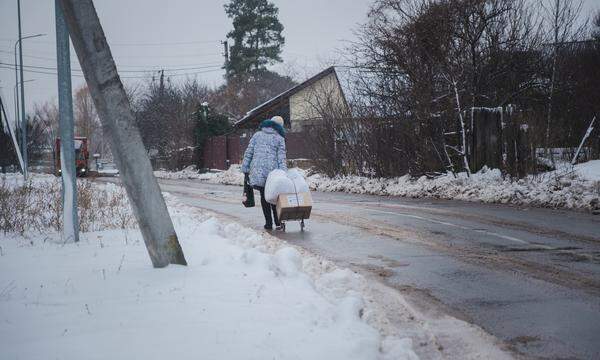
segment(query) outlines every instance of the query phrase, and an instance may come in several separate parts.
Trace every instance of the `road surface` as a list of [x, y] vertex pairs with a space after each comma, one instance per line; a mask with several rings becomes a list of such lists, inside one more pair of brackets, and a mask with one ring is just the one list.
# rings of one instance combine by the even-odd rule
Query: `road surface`
[[[287, 232], [274, 232], [275, 236], [334, 261], [340, 265], [377, 275], [383, 282], [397, 289], [414, 305], [423, 308], [436, 308], [481, 327], [505, 343], [512, 351], [527, 358], [570, 359], [600, 359], [600, 217], [584, 213], [464, 202], [330, 193], [313, 193], [313, 215], [307, 223], [307, 231], [301, 233], [298, 222], [288, 222]], [[195, 180], [160, 180], [161, 187], [187, 205], [204, 208], [231, 217], [260, 231], [264, 223], [260, 208], [245, 209], [241, 204], [241, 187], [208, 184]]]

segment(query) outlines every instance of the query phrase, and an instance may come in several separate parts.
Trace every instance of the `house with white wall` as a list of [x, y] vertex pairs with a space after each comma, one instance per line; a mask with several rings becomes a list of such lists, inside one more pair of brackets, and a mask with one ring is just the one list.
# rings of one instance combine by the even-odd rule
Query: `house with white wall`
[[233, 125], [238, 129], [248, 129], [255, 130], [262, 121], [278, 115], [283, 117], [286, 129], [292, 133], [305, 131], [310, 125], [316, 125], [323, 118], [323, 114], [344, 114], [349, 115], [349, 108], [335, 68], [330, 67], [299, 84], [252, 109], [241, 119]]

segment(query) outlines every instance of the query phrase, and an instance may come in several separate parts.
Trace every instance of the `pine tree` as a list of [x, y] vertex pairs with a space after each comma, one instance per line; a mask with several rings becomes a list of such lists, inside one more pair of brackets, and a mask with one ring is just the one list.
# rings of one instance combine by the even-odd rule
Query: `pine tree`
[[267, 65], [282, 61], [280, 56], [285, 40], [282, 34], [283, 26], [278, 19], [278, 8], [267, 0], [233, 0], [225, 6], [225, 10], [229, 18], [233, 19], [233, 30], [227, 34], [227, 38], [232, 39], [234, 43], [230, 50], [230, 58], [227, 66], [227, 76], [247, 75], [265, 70]]

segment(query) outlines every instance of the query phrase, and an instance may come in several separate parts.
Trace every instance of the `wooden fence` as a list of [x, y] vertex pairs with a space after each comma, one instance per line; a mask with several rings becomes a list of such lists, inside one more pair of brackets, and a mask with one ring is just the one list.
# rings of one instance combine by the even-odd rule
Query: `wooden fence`
[[[250, 140], [250, 136], [236, 135], [225, 135], [208, 138], [203, 151], [203, 166], [207, 168], [224, 170], [228, 169], [230, 164], [237, 164], [241, 163], [243, 155]], [[287, 158], [290, 160], [311, 158], [311, 154], [305, 133], [287, 133], [286, 139]]]
[[472, 108], [468, 151], [471, 171], [476, 172], [484, 166], [501, 169], [513, 176], [522, 177], [533, 171], [535, 166], [534, 155], [529, 136], [529, 127], [525, 122], [521, 113], [516, 112], [509, 108]]

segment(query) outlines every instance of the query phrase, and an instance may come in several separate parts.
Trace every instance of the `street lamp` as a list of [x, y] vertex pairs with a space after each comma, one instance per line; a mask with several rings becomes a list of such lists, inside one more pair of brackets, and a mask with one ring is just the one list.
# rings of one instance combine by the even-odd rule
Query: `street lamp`
[[[16, 87], [18, 83], [19, 85], [18, 73], [17, 54], [17, 46], [19, 42], [25, 39], [43, 36], [47, 35], [45, 34], [36, 34], [34, 35], [26, 36], [19, 39], [15, 42], [14, 49], [14, 54], [15, 60], [14, 58], [15, 76], [15, 85]], [[19, 106], [18, 97], [17, 99], [17, 107]]]
[[14, 47], [15, 63], [15, 70], [16, 84], [19, 84], [17, 72], [17, 45], [19, 45], [20, 69], [21, 87], [21, 115], [22, 137], [22, 151], [24, 167], [23, 171], [24, 173], [24, 177], [27, 178], [27, 140], [25, 125], [25, 115], [24, 92], [24, 84], [22, 47], [22, 40], [30, 38], [39, 37], [47, 34], [38, 34], [22, 37], [21, 34], [20, 11], [20, 1], [18, 6], [19, 14], [18, 18], [19, 20], [19, 39], [15, 43]]

